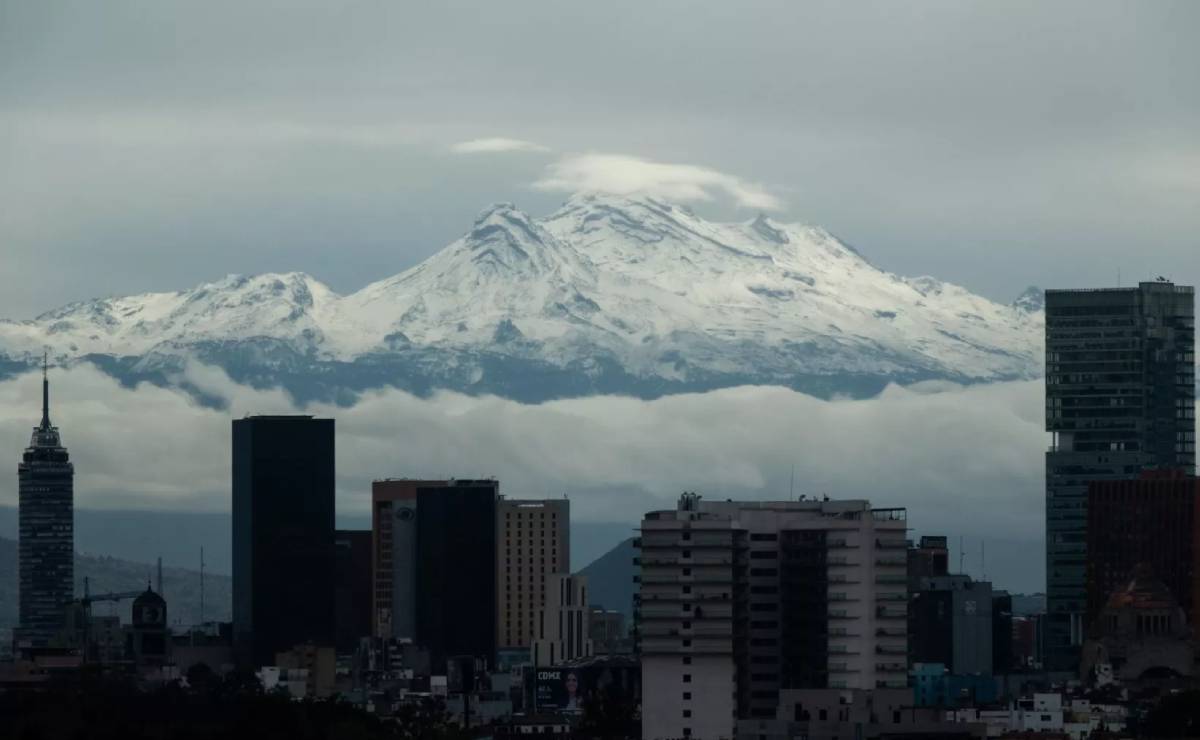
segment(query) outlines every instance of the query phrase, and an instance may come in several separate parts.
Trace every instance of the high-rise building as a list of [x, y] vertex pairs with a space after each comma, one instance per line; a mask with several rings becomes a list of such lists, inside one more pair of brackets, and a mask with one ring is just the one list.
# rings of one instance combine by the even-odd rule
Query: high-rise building
[[419, 489], [446, 486], [450, 481], [397, 479], [375, 480], [372, 485], [372, 635], [379, 638], [414, 639], [416, 631], [415, 605], [416, 601], [417, 527], [417, 494]]
[[500, 498], [497, 511], [497, 604], [498, 646], [502, 648], [528, 648], [539, 635], [537, 622], [547, 602], [546, 577], [560, 573], [570, 573], [569, 504], [568, 499], [524, 500]]
[[496, 617], [497, 571], [496, 561], [498, 482], [494, 480], [427, 480], [389, 479], [372, 483], [373, 632], [376, 637], [407, 639], [428, 650], [435, 671], [444, 670], [447, 658], [468, 655], [492, 661], [496, 653], [497, 625]]
[[652, 512], [644, 517], [639, 542], [639, 589], [635, 603], [636, 632], [643, 672], [643, 737], [732, 737], [736, 719], [774, 718], [781, 690], [808, 688], [883, 688], [907, 685], [907, 595], [906, 518], [904, 509], [872, 509], [866, 501], [706, 502], [694, 494], [683, 494], [676, 510]]
[[991, 675], [994, 663], [993, 592], [991, 583], [973, 580], [967, 575], [956, 574], [923, 578], [918, 589], [911, 596], [910, 608], [911, 642], [911, 660], [915, 663], [940, 663], [953, 675]]
[[1157, 471], [1133, 480], [1098, 481], [1088, 487], [1087, 549], [1089, 554], [1087, 576], [1087, 628], [1091, 634], [1097, 630], [1096, 620], [1112, 594], [1122, 590], [1133, 580], [1135, 571], [1140, 566], [1148, 566], [1151, 573], [1165, 584], [1184, 611], [1190, 624], [1196, 624], [1200, 614], [1200, 479], [1168, 471]]
[[533, 641], [532, 662], [535, 667], [555, 666], [563, 662], [593, 656], [593, 643], [589, 635], [591, 611], [587, 603], [587, 576], [560, 573], [547, 576], [545, 580], [547, 589], [544, 608], [540, 610], [537, 620], [537, 638]]
[[336, 572], [335, 576], [336, 648], [339, 653], [353, 652], [362, 638], [371, 637], [371, 530], [336, 530], [335, 537]]
[[19, 495], [19, 566], [19, 626], [14, 636], [19, 649], [43, 647], [53, 641], [63, 627], [66, 609], [73, 596], [74, 541], [73, 536], [73, 467], [67, 450], [62, 444], [58, 428], [50, 422], [48, 375], [43, 365], [43, 412], [40, 424], [34, 428], [30, 444], [25, 450], [18, 466]]
[[419, 489], [417, 497], [417, 557], [415, 619], [417, 644], [429, 650], [434, 670], [439, 673], [448, 657], [470, 656], [492, 662], [496, 653], [496, 510], [499, 484], [494, 480], [456, 480], [445, 486]]
[[1194, 288], [1161, 281], [1140, 284], [1135, 288], [1084, 290], [1050, 290], [1046, 292], [1046, 426], [1053, 439], [1046, 457], [1046, 529], [1047, 613], [1044, 637], [1046, 667], [1053, 671], [1076, 671], [1085, 628], [1087, 549], [1087, 487], [1092, 481], [1134, 478], [1146, 469], [1178, 469], [1190, 475], [1195, 473], [1195, 421]]
[[233, 603], [234, 643], [239, 663], [254, 667], [272, 664], [276, 655], [302, 643], [328, 648], [335, 646], [335, 493], [334, 420], [303, 416], [252, 416], [232, 421]]

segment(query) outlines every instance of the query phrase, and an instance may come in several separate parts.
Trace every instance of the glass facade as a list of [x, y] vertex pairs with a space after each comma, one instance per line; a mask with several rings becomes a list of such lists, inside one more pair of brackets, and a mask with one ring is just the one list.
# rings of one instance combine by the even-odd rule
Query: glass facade
[[1089, 290], [1051, 290], [1046, 292], [1046, 427], [1053, 437], [1046, 458], [1046, 519], [1047, 621], [1044, 650], [1048, 670], [1075, 671], [1084, 634], [1086, 606], [1087, 487], [1091, 481], [1134, 478], [1147, 469], [1172, 469], [1195, 473], [1195, 422], [1194, 289], [1159, 281], [1128, 288]]

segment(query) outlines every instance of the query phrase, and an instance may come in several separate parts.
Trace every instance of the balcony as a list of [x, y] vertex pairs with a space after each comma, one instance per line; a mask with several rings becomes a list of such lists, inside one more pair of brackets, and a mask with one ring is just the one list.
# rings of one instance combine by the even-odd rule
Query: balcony
[[876, 566], [881, 567], [907, 567], [907, 558], [885, 557], [878, 557], [875, 561]]
[[876, 654], [883, 655], [907, 655], [907, 646], [883, 645], [877, 645], [875, 651]]
[[876, 539], [876, 549], [885, 550], [907, 550], [908, 544], [906, 539]]
[[883, 673], [896, 673], [907, 674], [907, 663], [892, 662], [887, 663], [875, 663], [875, 671]]
[[907, 584], [907, 576], [905, 575], [880, 574], [875, 576], [875, 584]]
[[849, 613], [847, 610], [830, 610], [828, 613], [828, 620], [848, 620], [859, 619], [858, 615]]

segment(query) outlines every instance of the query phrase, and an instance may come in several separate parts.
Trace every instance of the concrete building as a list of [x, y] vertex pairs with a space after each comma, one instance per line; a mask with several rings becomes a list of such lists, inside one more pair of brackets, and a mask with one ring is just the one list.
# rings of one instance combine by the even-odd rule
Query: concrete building
[[1133, 480], [1097, 481], [1088, 486], [1087, 567], [1087, 627], [1092, 637], [1100, 626], [1095, 622], [1111, 595], [1128, 584], [1136, 568], [1145, 565], [1163, 582], [1182, 608], [1189, 622], [1195, 624], [1200, 600], [1200, 479], [1172, 471], [1153, 471]]
[[593, 649], [596, 655], [612, 655], [627, 654], [632, 652], [632, 645], [629, 639], [624, 614], [618, 611], [605, 609], [592, 604], [590, 615], [589, 636], [593, 643]]
[[1046, 457], [1046, 538], [1047, 580], [1046, 667], [1053, 671], [1076, 671], [1086, 625], [1087, 487], [1093, 481], [1136, 477], [1145, 469], [1179, 469], [1191, 476], [1195, 471], [1195, 417], [1194, 288], [1161, 281], [1140, 284], [1135, 288], [1084, 290], [1049, 290], [1046, 294], [1046, 427], [1053, 439]]
[[381, 639], [414, 639], [416, 629], [415, 618], [417, 539], [416, 528], [417, 496], [419, 490], [448, 485], [449, 481], [439, 480], [388, 479], [372, 481], [372, 635]]
[[377, 638], [411, 640], [430, 651], [434, 671], [444, 671], [447, 657], [469, 655], [491, 662], [496, 658], [496, 621], [497, 567], [496, 563], [498, 482], [494, 480], [427, 480], [389, 479], [372, 483], [373, 632]]
[[49, 385], [45, 365], [43, 371], [43, 414], [18, 465], [18, 536], [18, 626], [13, 635], [19, 652], [48, 646], [57, 638], [64, 625], [65, 609], [74, 596], [73, 479], [74, 469], [56, 426], [52, 425], [49, 415]]
[[911, 653], [914, 663], [943, 664], [952, 675], [992, 675], [994, 635], [993, 626], [993, 594], [991, 583], [974, 581], [968, 575], [947, 575], [922, 579], [919, 588], [912, 596], [909, 607], [911, 618]]
[[737, 718], [775, 718], [781, 689], [904, 687], [907, 680], [907, 550], [905, 512], [901, 509], [871, 509], [866, 501], [706, 502], [694, 494], [683, 494], [676, 510], [651, 512], [643, 520], [639, 542], [640, 586], [636, 601], [636, 636], [643, 663], [643, 737], [730, 737]]
[[555, 574], [546, 577], [546, 602], [536, 621], [537, 639], [533, 642], [532, 659], [534, 667], [555, 666], [567, 661], [590, 657], [594, 653], [592, 641], [589, 636], [591, 614], [587, 599], [587, 577], [581, 575]]
[[302, 416], [253, 416], [232, 421], [233, 604], [234, 648], [240, 665], [255, 667], [270, 664], [276, 654], [303, 642], [332, 647], [335, 643], [334, 456], [334, 420]]
[[558, 573], [570, 573], [570, 508], [568, 499], [530, 500], [508, 499], [501, 497], [498, 503], [496, 520], [497, 528], [496, 578], [497, 588], [497, 644], [501, 649], [528, 648], [539, 637], [538, 620], [547, 604], [547, 576]]

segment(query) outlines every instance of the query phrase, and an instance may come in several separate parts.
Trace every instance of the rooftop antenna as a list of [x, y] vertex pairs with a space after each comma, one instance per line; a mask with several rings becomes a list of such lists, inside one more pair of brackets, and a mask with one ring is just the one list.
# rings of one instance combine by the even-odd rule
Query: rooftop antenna
[[157, 585], [157, 593], [161, 596], [163, 595], [162, 576], [162, 560], [160, 555], [157, 559], [157, 577], [156, 581]]
[[204, 621], [205, 594], [204, 589], [204, 571], [205, 567], [204, 554], [204, 549], [201, 545], [200, 552], [200, 592], [199, 596], [200, 600], [199, 610], [200, 616], [200, 624], [203, 625]]
[[964, 574], [964, 561], [965, 553], [963, 536], [960, 535], [960, 542], [959, 565], [959, 574]]
[[48, 350], [44, 349], [43, 358], [43, 415], [41, 425], [44, 430], [50, 428], [49, 413], [49, 397], [48, 374]]
[[794, 483], [795, 467], [794, 462], [791, 466], [790, 486], [789, 491], [789, 500], [795, 500], [794, 489]]

